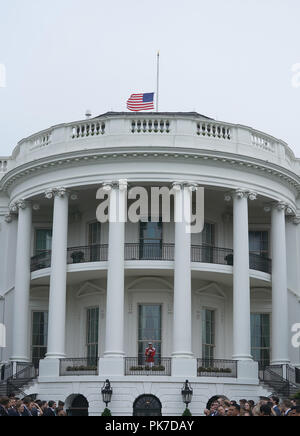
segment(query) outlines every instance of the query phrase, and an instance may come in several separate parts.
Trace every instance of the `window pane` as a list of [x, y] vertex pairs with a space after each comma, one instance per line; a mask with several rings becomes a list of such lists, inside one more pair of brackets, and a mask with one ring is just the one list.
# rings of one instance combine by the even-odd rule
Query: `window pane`
[[151, 341], [156, 349], [155, 363], [158, 364], [161, 356], [161, 319], [162, 309], [161, 305], [140, 305], [139, 308], [138, 336], [138, 344], [139, 364], [143, 364], [145, 360], [144, 357], [145, 351]]
[[251, 313], [251, 341], [252, 353], [254, 360], [258, 362], [263, 365], [269, 365], [270, 361], [270, 314], [259, 314]]
[[249, 231], [249, 251], [260, 256], [268, 257], [269, 255], [269, 235], [268, 231]]
[[39, 360], [44, 358], [46, 354], [47, 350], [47, 344], [48, 336], [47, 338], [48, 330], [48, 312], [33, 312], [32, 323], [32, 360], [35, 366], [38, 368]]
[[35, 246], [35, 250], [36, 254], [39, 254], [39, 252], [47, 250], [51, 250], [52, 244], [52, 229], [37, 229], [36, 231]]
[[91, 308], [87, 310], [87, 355], [89, 362], [89, 364], [94, 365], [96, 360], [98, 357], [98, 348], [99, 326], [99, 308]]
[[205, 359], [214, 359], [215, 339], [215, 311], [204, 309], [202, 312], [202, 357]]

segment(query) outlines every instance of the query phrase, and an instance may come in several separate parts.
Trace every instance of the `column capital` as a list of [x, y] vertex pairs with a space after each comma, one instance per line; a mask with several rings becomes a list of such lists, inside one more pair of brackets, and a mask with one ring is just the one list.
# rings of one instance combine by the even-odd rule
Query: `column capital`
[[296, 212], [293, 207], [289, 204], [283, 201], [276, 201], [274, 202], [273, 202], [265, 204], [264, 209], [265, 212], [270, 212], [273, 210], [284, 211], [286, 215], [288, 215], [292, 217], [295, 217], [296, 216]]
[[253, 191], [250, 191], [241, 189], [237, 189], [226, 193], [224, 198], [226, 202], [230, 202], [233, 198], [242, 199], [246, 198], [249, 199], [251, 201], [253, 201], [257, 199], [257, 193]]
[[121, 179], [117, 181], [107, 181], [102, 183], [103, 190], [109, 192], [113, 189], [118, 189], [121, 191], [126, 191], [128, 188], [128, 183], [127, 179]]
[[174, 181], [176, 182], [172, 182], [172, 188], [176, 191], [183, 190], [181, 189], [187, 188], [192, 192], [197, 190], [199, 186], [199, 184], [195, 182], [189, 181]]
[[10, 224], [13, 220], [14, 216], [15, 215], [11, 213], [7, 213], [9, 214], [6, 214], [4, 219], [6, 223]]
[[31, 207], [31, 202], [27, 200], [23, 199], [21, 199], [14, 202], [10, 203], [9, 207], [10, 213], [17, 214], [20, 209], [24, 210], [25, 209], [28, 207]]
[[46, 199], [50, 200], [56, 197], [65, 198], [63, 197], [68, 197], [72, 194], [66, 188], [62, 187], [57, 187], [59, 188], [51, 188], [46, 190], [44, 194]]

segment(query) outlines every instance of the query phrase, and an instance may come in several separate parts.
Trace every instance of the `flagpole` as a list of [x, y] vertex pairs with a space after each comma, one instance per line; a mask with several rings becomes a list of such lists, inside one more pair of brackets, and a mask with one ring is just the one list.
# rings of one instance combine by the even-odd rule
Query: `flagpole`
[[157, 57], [157, 86], [156, 103], [156, 112], [158, 112], [159, 108], [159, 81], [160, 65], [160, 54], [158, 50]]

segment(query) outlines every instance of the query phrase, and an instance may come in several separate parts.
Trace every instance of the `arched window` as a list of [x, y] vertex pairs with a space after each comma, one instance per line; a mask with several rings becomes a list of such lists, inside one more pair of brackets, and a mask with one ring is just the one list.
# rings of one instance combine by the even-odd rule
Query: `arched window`
[[143, 395], [139, 397], [138, 397], [134, 403], [133, 410], [133, 416], [162, 416], [162, 405], [159, 399], [156, 397], [152, 395]]
[[89, 411], [88, 413], [89, 405], [89, 404], [86, 398], [82, 395], [78, 395], [76, 396], [75, 396], [71, 404], [71, 407], [67, 410], [68, 416], [89, 416]]

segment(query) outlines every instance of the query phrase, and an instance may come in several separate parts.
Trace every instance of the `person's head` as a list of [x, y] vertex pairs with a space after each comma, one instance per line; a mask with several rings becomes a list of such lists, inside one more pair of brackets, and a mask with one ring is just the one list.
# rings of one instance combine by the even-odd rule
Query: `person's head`
[[56, 402], [54, 401], [49, 401], [48, 404], [49, 408], [54, 409], [57, 407]]
[[260, 408], [260, 416], [272, 416], [272, 412], [270, 407], [268, 405], [264, 405], [264, 403]]
[[219, 416], [226, 416], [226, 412], [225, 408], [221, 405], [220, 405], [217, 410]]
[[291, 403], [293, 407], [297, 406], [297, 400], [295, 399], [291, 399]]
[[244, 407], [247, 402], [247, 400], [245, 399], [241, 399], [239, 402], [241, 408], [245, 408]]
[[211, 411], [216, 411], [220, 405], [218, 401], [214, 401], [211, 406]]
[[14, 398], [10, 398], [10, 402], [9, 407], [11, 408], [15, 408], [16, 403], [16, 399], [13, 397]]
[[34, 403], [31, 398], [25, 398], [23, 401], [24, 406], [29, 410], [31, 410], [33, 408], [34, 404]]
[[62, 409], [60, 409], [59, 411], [58, 409], [57, 416], [67, 416], [66, 412]]
[[240, 416], [245, 417], [249, 417], [253, 416], [251, 412], [252, 411], [248, 411], [244, 409], [242, 410], [241, 411]]
[[290, 409], [292, 408], [292, 404], [290, 400], [283, 400], [281, 404], [281, 409], [285, 412]]
[[235, 417], [240, 415], [240, 407], [239, 405], [235, 403], [236, 404], [231, 405], [228, 410], [227, 416], [233, 416]]
[[255, 404], [256, 403], [252, 400], [249, 400], [248, 402], [252, 410], [254, 408]]
[[270, 401], [268, 397], [262, 397], [260, 398], [260, 402], [263, 406], [263, 404], [267, 405], [269, 402]]
[[41, 404], [41, 406], [40, 406], [42, 410], [43, 410], [47, 408], [48, 408], [48, 404], [47, 401], [42, 401]]
[[276, 396], [272, 396], [271, 395], [270, 400], [273, 404], [274, 406], [278, 406], [280, 401], [278, 397]]
[[59, 401], [58, 404], [58, 409], [60, 410], [64, 409], [65, 403], [61, 401]]
[[294, 406], [289, 413], [289, 416], [295, 416], [299, 417], [300, 415], [300, 406]]
[[153, 348], [153, 344], [150, 342], [148, 345], [148, 346], [151, 350]]
[[24, 406], [23, 402], [19, 400], [19, 401], [16, 402], [15, 408], [18, 413], [21, 414], [24, 412]]
[[10, 401], [8, 397], [3, 397], [1, 398], [0, 399], [0, 406], [4, 407], [2, 408], [8, 409], [10, 404]]

